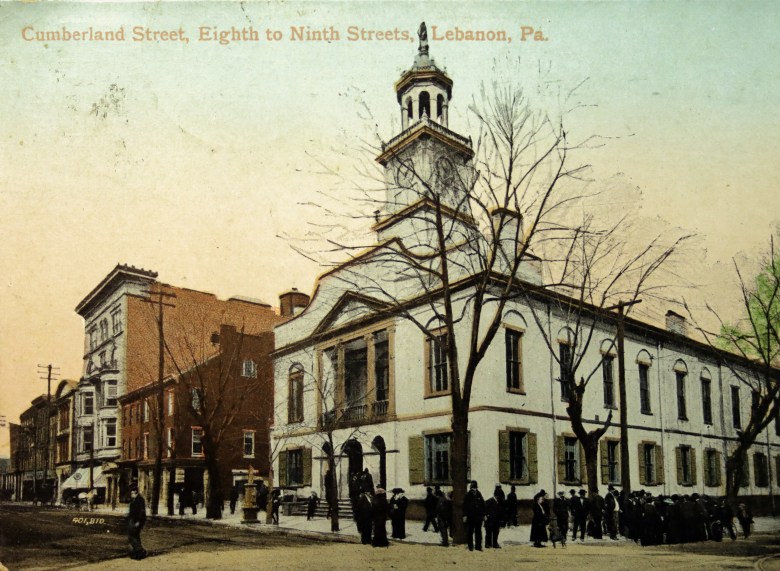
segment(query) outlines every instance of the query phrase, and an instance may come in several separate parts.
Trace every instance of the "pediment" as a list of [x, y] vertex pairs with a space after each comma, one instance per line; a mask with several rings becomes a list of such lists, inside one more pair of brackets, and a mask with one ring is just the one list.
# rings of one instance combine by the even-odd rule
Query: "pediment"
[[372, 297], [360, 294], [356, 292], [346, 292], [339, 299], [325, 316], [316, 328], [314, 332], [316, 334], [339, 327], [346, 324], [364, 319], [381, 311], [389, 309], [390, 305], [387, 303]]

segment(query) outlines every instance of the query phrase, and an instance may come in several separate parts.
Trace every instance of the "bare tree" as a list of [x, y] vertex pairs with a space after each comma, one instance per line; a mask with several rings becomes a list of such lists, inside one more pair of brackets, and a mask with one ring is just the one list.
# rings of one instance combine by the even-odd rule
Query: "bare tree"
[[[726, 465], [726, 495], [731, 502], [735, 501], [744, 482], [749, 450], [774, 418], [779, 423], [780, 407], [780, 322], [780, 256], [775, 247], [775, 236], [771, 236], [768, 250], [760, 259], [760, 270], [752, 280], [746, 279], [743, 270], [735, 258], [733, 262], [740, 296], [740, 317], [735, 321], [724, 320], [710, 304], [705, 304], [706, 317], [719, 325], [716, 331], [709, 330], [694, 319], [698, 330], [717, 354], [718, 360], [751, 396], [750, 414], [744, 427], [737, 431], [737, 444], [727, 456]], [[687, 306], [690, 316], [694, 318], [691, 308]]]

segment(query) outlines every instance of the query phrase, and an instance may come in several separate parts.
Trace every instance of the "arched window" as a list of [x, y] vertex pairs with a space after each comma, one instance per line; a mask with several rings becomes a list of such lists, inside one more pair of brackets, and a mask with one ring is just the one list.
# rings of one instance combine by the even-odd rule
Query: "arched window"
[[419, 98], [419, 117], [422, 118], [424, 114], [430, 117], [430, 94], [426, 91], [421, 91]]
[[443, 115], [444, 105], [444, 99], [443, 95], [439, 94], [437, 97], [437, 118], [441, 119], [442, 115]]
[[645, 350], [641, 350], [637, 356], [636, 362], [638, 367], [640, 402], [640, 411], [644, 414], [652, 414], [649, 383], [649, 372], [652, 362], [652, 357], [649, 352]]
[[407, 118], [410, 120], [414, 119], [413, 118], [413, 108], [412, 99], [411, 97], [407, 97], [406, 102], [406, 106]]

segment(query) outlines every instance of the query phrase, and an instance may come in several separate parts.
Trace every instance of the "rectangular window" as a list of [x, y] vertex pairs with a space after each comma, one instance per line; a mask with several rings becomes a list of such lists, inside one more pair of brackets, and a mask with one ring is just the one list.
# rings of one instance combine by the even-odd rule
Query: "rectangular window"
[[168, 416], [174, 416], [174, 391], [170, 389], [167, 393], [167, 406]]
[[112, 321], [112, 330], [113, 334], [120, 333], [122, 329], [121, 312], [117, 310], [111, 313]]
[[529, 476], [528, 470], [527, 451], [527, 433], [513, 431], [509, 433], [509, 452], [510, 472], [509, 476], [511, 480], [528, 480]]
[[171, 457], [173, 455], [175, 442], [175, 429], [170, 427], [167, 428], [166, 449], [167, 457]]
[[192, 441], [191, 452], [193, 457], [200, 456], [204, 455], [202, 442], [203, 429], [199, 427], [192, 427]]
[[742, 425], [741, 424], [740, 405], [739, 400], [739, 387], [735, 386], [731, 386], [731, 405], [732, 411], [733, 427], [737, 429], [741, 429]]
[[243, 361], [242, 366], [242, 376], [248, 378], [257, 378], [257, 369], [256, 364], [252, 359], [248, 359]]
[[645, 364], [638, 364], [639, 380], [640, 402], [640, 411], [644, 414], [651, 414], [650, 392], [649, 387], [649, 366]]
[[505, 338], [506, 362], [506, 387], [509, 392], [524, 392], [522, 364], [522, 333], [518, 331], [510, 329], [506, 329]]
[[702, 403], [704, 424], [711, 425], [712, 423], [712, 414], [711, 391], [711, 380], [707, 378], [702, 378], [701, 381]]
[[89, 339], [89, 349], [90, 351], [94, 350], [97, 346], [98, 342], [97, 334], [97, 327], [93, 327], [88, 331]]
[[150, 419], [150, 409], [148, 401], [144, 400], [143, 403], [143, 422], [148, 422]]
[[91, 426], [83, 427], [82, 434], [82, 452], [90, 452], [93, 448], [93, 429]]
[[656, 483], [656, 446], [653, 444], [644, 444], [643, 449], [645, 478], [646, 484], [652, 484]]
[[619, 441], [607, 441], [607, 474], [609, 483], [618, 483], [620, 479], [619, 472]]
[[344, 381], [345, 401], [348, 408], [365, 406], [366, 402], [368, 379], [368, 353], [366, 339], [361, 337], [361, 338], [350, 341], [344, 344]]
[[602, 359], [602, 373], [604, 389], [604, 406], [610, 408], [615, 408], [613, 365], [614, 359], [612, 356], [606, 355]]
[[243, 456], [246, 458], [253, 458], [255, 454], [255, 431], [243, 431], [244, 440], [243, 451]]
[[292, 486], [303, 485], [303, 450], [301, 449], [287, 451], [287, 485]]
[[450, 483], [450, 456], [451, 434], [438, 434], [425, 437], [426, 478], [426, 482]]
[[201, 398], [200, 391], [195, 388], [191, 388], [191, 405], [193, 410], [197, 413], [201, 413]]
[[107, 419], [105, 426], [106, 443], [106, 447], [112, 448], [117, 446], [117, 426], [116, 419]]
[[580, 480], [579, 452], [579, 448], [577, 439], [572, 437], [564, 437], [564, 480], [571, 482]]
[[113, 380], [105, 382], [105, 404], [112, 407], [117, 405], [117, 381]]
[[677, 392], [678, 414], [678, 420], [687, 420], [686, 398], [685, 393], [685, 385], [686, 373], [682, 371], [675, 371]]
[[94, 397], [93, 393], [89, 392], [83, 395], [83, 415], [90, 415], [94, 414]]
[[755, 484], [758, 487], [768, 487], [769, 483], [768, 463], [767, 456], [762, 453], [756, 453], [754, 456], [754, 462]]
[[571, 346], [562, 342], [559, 346], [559, 364], [560, 372], [561, 394], [561, 401], [568, 401], [571, 395], [574, 382], [572, 375], [572, 355]]
[[304, 372], [299, 369], [294, 369], [290, 374], [288, 381], [289, 400], [288, 401], [288, 423], [295, 423], [303, 421], [303, 382]]
[[386, 329], [373, 333], [373, 339], [375, 360], [374, 367], [375, 372], [376, 396], [375, 400], [378, 402], [384, 402], [389, 400], [389, 343]]
[[429, 359], [429, 387], [430, 393], [434, 394], [447, 393], [449, 390], [449, 377], [447, 352], [448, 344], [448, 333], [442, 333], [431, 337], [428, 341]]
[[687, 446], [680, 446], [679, 450], [681, 483], [684, 485], [690, 485], [694, 483], [692, 477], [692, 461], [691, 457], [692, 453], [691, 448]]

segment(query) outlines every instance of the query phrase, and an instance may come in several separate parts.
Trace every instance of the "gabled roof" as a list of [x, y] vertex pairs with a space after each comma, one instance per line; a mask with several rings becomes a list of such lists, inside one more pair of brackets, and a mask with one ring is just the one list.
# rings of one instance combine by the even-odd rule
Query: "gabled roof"
[[317, 326], [313, 332], [314, 335], [327, 331], [333, 324], [337, 322], [338, 318], [347, 311], [350, 307], [355, 305], [362, 306], [369, 310], [372, 314], [377, 312], [386, 310], [390, 308], [390, 304], [369, 296], [364, 295], [356, 292], [346, 292], [338, 300]]

